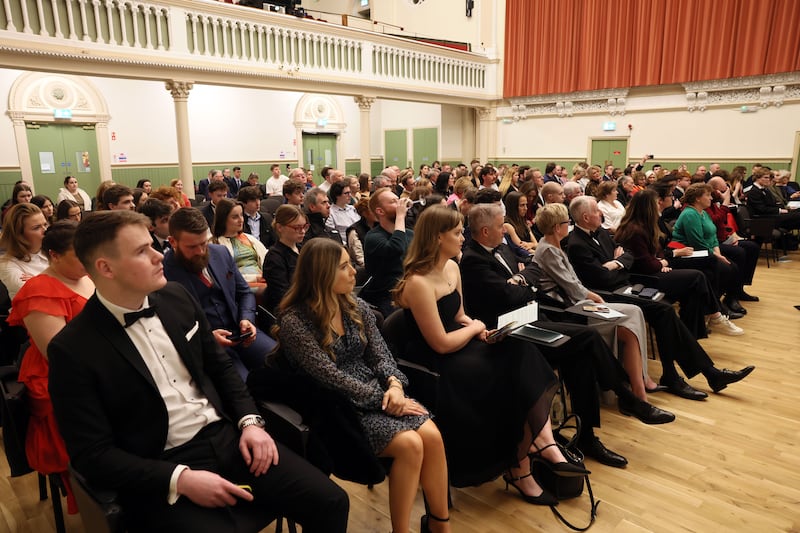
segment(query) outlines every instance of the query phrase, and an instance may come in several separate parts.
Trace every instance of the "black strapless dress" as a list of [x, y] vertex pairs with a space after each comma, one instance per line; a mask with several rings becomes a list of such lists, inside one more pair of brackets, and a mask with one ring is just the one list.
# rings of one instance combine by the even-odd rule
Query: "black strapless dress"
[[[552, 399], [557, 387], [557, 380], [552, 370], [535, 345], [511, 338], [492, 345], [474, 339], [456, 353], [438, 354], [427, 345], [409, 309], [405, 311], [410, 333], [406, 358], [440, 373], [435, 420], [443, 436], [452, 486], [460, 487], [481, 484], [497, 477], [505, 470], [517, 463], [525, 423], [529, 425], [533, 436], [537, 435], [548, 418]], [[455, 291], [437, 300], [438, 311], [446, 332], [462, 328], [454, 319], [461, 303], [460, 293]]]

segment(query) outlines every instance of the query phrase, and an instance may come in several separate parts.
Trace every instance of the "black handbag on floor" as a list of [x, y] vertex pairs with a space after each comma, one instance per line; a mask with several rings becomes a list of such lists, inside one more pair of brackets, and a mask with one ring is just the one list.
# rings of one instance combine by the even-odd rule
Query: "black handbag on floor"
[[[584, 527], [578, 527], [573, 525], [565, 519], [555, 506], [550, 507], [555, 516], [568, 527], [575, 531], [587, 531], [595, 522], [599, 500], [595, 501], [588, 474], [584, 476], [568, 477], [558, 476], [546, 462], [540, 461], [535, 461], [532, 466], [533, 475], [539, 485], [552, 494], [559, 500], [565, 500], [579, 497], [583, 494], [585, 483], [590, 499], [590, 520], [588, 525]], [[577, 447], [577, 443], [581, 426], [580, 419], [577, 415], [571, 414], [553, 432], [560, 449], [568, 462], [585, 468], [583, 455]], [[568, 436], [573, 430], [574, 434]]]

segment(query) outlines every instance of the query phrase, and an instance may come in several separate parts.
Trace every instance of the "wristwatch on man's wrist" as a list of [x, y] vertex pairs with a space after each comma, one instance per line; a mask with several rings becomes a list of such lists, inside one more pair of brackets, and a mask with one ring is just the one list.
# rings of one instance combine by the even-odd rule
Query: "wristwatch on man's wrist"
[[265, 423], [264, 419], [260, 416], [256, 415], [251, 415], [244, 418], [239, 424], [239, 430], [243, 430], [246, 427], [255, 425], [261, 428], [265, 428]]

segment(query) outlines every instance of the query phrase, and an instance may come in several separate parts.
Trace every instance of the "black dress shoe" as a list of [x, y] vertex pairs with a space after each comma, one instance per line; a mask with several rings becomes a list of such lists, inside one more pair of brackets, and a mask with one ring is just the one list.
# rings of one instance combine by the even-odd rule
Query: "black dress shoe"
[[606, 448], [600, 440], [595, 436], [588, 442], [583, 442], [579, 443], [579, 448], [584, 455], [593, 459], [605, 465], [617, 468], [624, 468], [628, 463], [626, 458]]
[[739, 293], [737, 299], [741, 301], [756, 302], [760, 302], [759, 297], [755, 296], [749, 294], [743, 290]]
[[708, 395], [706, 393], [693, 388], [682, 378], [678, 377], [673, 381], [669, 382], [665, 382], [662, 377], [660, 384], [667, 386], [667, 392], [686, 399], [695, 400], [704, 400]]
[[724, 300], [725, 305], [729, 308], [729, 310], [736, 313], [747, 314], [746, 309], [742, 307], [738, 299], [732, 297], [726, 296]]
[[741, 318], [745, 315], [743, 313], [735, 312], [731, 310], [731, 311], [728, 312], [726, 316], [731, 320], [736, 320]]
[[659, 385], [657, 384], [654, 388], [650, 389], [646, 388], [645, 386], [645, 390], [648, 394], [666, 391], [668, 390], [668, 387], [667, 387], [663, 385]]
[[621, 413], [627, 416], [634, 416], [642, 422], [648, 424], [662, 424], [671, 422], [675, 420], [675, 416], [673, 413], [663, 410], [637, 398], [629, 400], [618, 398], [618, 406]]
[[709, 385], [715, 393], [719, 392], [727, 387], [727, 385], [737, 382], [743, 379], [753, 371], [755, 367], [751, 365], [737, 371], [733, 371], [726, 369], [719, 370], [707, 379]]

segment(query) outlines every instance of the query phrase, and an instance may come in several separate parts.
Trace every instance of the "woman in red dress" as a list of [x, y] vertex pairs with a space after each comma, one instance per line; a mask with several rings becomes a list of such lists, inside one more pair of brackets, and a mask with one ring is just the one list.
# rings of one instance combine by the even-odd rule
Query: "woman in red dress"
[[73, 243], [77, 222], [69, 220], [60, 220], [47, 230], [41, 247], [49, 260], [48, 269], [28, 281], [14, 298], [8, 322], [13, 325], [25, 325], [30, 338], [30, 346], [25, 353], [19, 370], [19, 381], [25, 384], [31, 413], [26, 439], [26, 455], [31, 468], [43, 474], [62, 473], [68, 493], [68, 512], [73, 515], [77, 511], [66, 474], [69, 459], [54, 417], [48, 387], [49, 366], [47, 356], [47, 347], [51, 339], [75, 316], [82, 310], [87, 300], [94, 293], [94, 286], [74, 252]]

